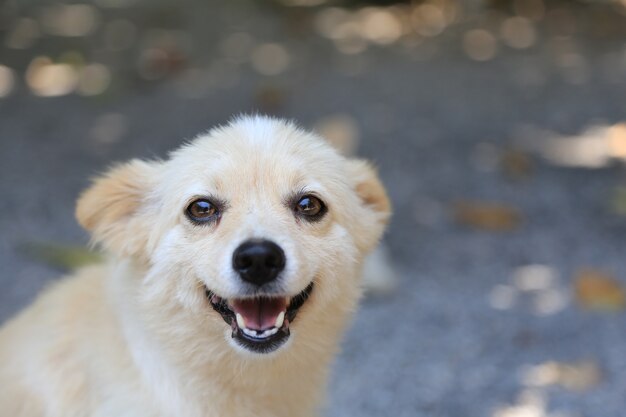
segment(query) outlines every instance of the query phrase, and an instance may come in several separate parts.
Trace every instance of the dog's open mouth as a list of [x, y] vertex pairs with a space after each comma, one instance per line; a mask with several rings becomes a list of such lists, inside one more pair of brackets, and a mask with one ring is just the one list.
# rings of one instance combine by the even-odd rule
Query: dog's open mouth
[[314, 284], [310, 283], [303, 291], [294, 297], [269, 297], [265, 296], [253, 298], [235, 299], [228, 300], [218, 296], [206, 288], [207, 297], [214, 310], [220, 313], [225, 322], [231, 326], [233, 338], [242, 346], [256, 353], [268, 353], [277, 349], [287, 341], [290, 335], [289, 325], [293, 322], [299, 310], [309, 297], [313, 289]]

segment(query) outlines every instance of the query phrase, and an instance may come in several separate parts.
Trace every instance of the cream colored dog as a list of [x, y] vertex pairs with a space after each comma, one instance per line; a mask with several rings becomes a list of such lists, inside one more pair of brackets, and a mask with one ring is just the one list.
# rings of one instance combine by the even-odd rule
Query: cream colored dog
[[168, 161], [132, 161], [112, 169], [81, 196], [77, 209], [77, 219], [110, 256], [105, 265], [83, 269], [46, 291], [34, 304], [0, 330], [0, 417], [179, 417], [313, 416], [321, 404], [330, 362], [336, 352], [341, 334], [360, 296], [360, 263], [381, 237], [391, 207], [375, 172], [364, 162], [343, 158], [321, 139], [286, 122], [260, 117], [246, 117], [203, 135], [172, 153]]

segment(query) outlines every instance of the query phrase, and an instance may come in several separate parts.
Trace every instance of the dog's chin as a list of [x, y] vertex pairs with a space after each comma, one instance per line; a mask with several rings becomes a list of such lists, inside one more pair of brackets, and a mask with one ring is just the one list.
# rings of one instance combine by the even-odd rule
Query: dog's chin
[[210, 304], [214, 310], [220, 314], [223, 319], [230, 327], [232, 340], [240, 347], [249, 352], [263, 354], [274, 352], [284, 345], [290, 339], [290, 325], [296, 317], [301, 307], [305, 304], [313, 290], [314, 285], [312, 281], [303, 291], [293, 297], [277, 295], [269, 296], [250, 297], [238, 299], [227, 299], [219, 296], [206, 287], [206, 295]]

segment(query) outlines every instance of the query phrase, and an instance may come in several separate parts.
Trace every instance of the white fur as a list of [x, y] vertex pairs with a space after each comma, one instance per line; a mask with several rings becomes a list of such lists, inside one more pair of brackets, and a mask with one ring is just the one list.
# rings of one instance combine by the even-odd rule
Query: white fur
[[[341, 157], [321, 139], [283, 121], [260, 117], [239, 118], [228, 126], [214, 129], [172, 153], [168, 160], [150, 162], [132, 161], [111, 170], [80, 197], [76, 217], [109, 256], [103, 265], [82, 269], [45, 292], [36, 302], [0, 329], [0, 415], [15, 417], [67, 417], [106, 416], [137, 417], [312, 416], [322, 403], [326, 377], [342, 332], [360, 296], [359, 275], [364, 256], [376, 245], [389, 215], [389, 204], [383, 188], [369, 165]], [[293, 297], [314, 281], [314, 290], [290, 326], [291, 338], [272, 354], [251, 353], [233, 341], [230, 328], [211, 307], [204, 292], [207, 288], [223, 298], [238, 298], [247, 286], [231, 268], [234, 248], [250, 238], [270, 239], [280, 245], [286, 255], [286, 266], [279, 279], [286, 297]], [[188, 203], [199, 197], [217, 198], [226, 202], [219, 223], [200, 226], [191, 223], [184, 213]], [[288, 197], [304, 189], [319, 195], [329, 208], [325, 217], [313, 223], [297, 217]]]

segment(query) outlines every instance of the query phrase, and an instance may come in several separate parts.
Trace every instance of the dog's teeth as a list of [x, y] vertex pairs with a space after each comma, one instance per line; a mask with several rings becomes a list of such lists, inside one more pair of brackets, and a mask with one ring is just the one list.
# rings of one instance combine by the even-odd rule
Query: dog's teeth
[[237, 313], [236, 314], [236, 319], [238, 326], [239, 327], [245, 330], [245, 322], [241, 314]]
[[277, 317], [275, 323], [275, 327], [278, 328], [282, 327], [284, 321], [285, 313], [283, 310]]
[[250, 329], [244, 327], [244, 328], [240, 329], [244, 332], [243, 333], [251, 337], [253, 337], [257, 339], [264, 339], [269, 337], [272, 336], [277, 333], [279, 329], [275, 327], [263, 331]]
[[274, 327], [275, 328], [268, 329], [264, 331], [262, 331], [264, 332], [256, 337], [262, 338], [266, 338], [271, 336], [277, 333], [278, 332], [278, 328]]

